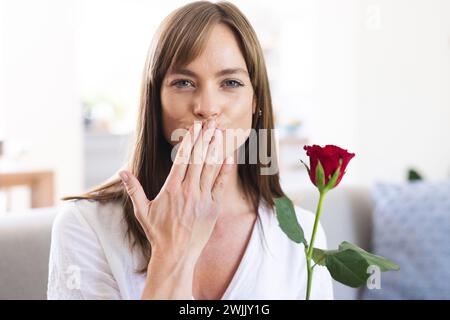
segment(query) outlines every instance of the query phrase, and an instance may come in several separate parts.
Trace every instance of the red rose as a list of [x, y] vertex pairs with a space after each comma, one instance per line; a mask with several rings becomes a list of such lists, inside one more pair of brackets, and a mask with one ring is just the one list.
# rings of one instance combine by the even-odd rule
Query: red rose
[[304, 146], [304, 150], [306, 150], [308, 155], [310, 159], [310, 165], [309, 174], [310, 178], [314, 185], [318, 187], [316, 180], [316, 168], [319, 160], [323, 168], [325, 181], [323, 182], [325, 187], [339, 166], [340, 160], [342, 161], [338, 178], [333, 186], [330, 186], [330, 190], [331, 189], [337, 186], [345, 173], [345, 170], [349, 162], [355, 155], [354, 153], [350, 153], [343, 149], [337, 146], [333, 145], [327, 145], [323, 148], [318, 145], [311, 146]]

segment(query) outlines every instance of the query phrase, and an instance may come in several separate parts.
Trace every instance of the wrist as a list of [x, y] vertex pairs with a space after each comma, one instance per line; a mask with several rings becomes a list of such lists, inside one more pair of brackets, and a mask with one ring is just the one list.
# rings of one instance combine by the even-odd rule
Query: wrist
[[144, 299], [192, 299], [192, 287], [193, 277], [196, 260], [194, 256], [180, 256], [179, 259], [171, 259], [164, 256], [157, 252], [152, 252], [152, 256], [148, 265], [146, 283], [142, 297]]
[[148, 265], [148, 269], [147, 278], [152, 273], [164, 274], [167, 277], [180, 277], [180, 275], [187, 274], [194, 271], [195, 266], [197, 258], [193, 256], [189, 255], [174, 257], [167, 255], [162, 254], [158, 252], [153, 251]]
[[149, 268], [154, 265], [161, 266], [165, 266], [166, 268], [173, 269], [176, 271], [182, 268], [187, 269], [194, 268], [198, 258], [199, 254], [192, 253], [185, 250], [181, 252], [177, 252], [174, 250], [164, 249], [153, 246], [152, 249], [148, 267]]

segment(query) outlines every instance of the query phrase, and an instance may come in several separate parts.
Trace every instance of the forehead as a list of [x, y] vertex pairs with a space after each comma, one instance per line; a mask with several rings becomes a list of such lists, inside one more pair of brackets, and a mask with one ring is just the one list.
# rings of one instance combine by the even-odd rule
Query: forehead
[[223, 24], [217, 24], [211, 31], [209, 36], [205, 42], [202, 50], [196, 58], [184, 66], [177, 66], [169, 73], [173, 73], [180, 69], [186, 69], [191, 70], [198, 74], [215, 74], [221, 70], [235, 68], [239, 68], [247, 70], [245, 60], [240, 49], [238, 41], [236, 37], [229, 27]]

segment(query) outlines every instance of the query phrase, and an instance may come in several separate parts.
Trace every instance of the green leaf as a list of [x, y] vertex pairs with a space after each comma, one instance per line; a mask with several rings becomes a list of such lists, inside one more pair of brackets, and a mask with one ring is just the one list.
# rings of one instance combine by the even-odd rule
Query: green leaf
[[[315, 263], [322, 266], [325, 266], [326, 264], [327, 251], [320, 249], [316, 248], [313, 248], [312, 258]], [[329, 254], [332, 251], [328, 251]], [[338, 250], [333, 250], [336, 251]]]
[[375, 255], [370, 253], [355, 245], [345, 241], [340, 244], [339, 249], [340, 250], [344, 250], [351, 249], [356, 251], [360, 253], [366, 260], [369, 264], [370, 265], [377, 265], [380, 269], [383, 272], [392, 270], [396, 271], [401, 270], [399, 266], [393, 262], [381, 256]]
[[407, 178], [409, 182], [414, 181], [418, 181], [423, 180], [423, 179], [422, 175], [416, 170], [411, 168], [408, 171]]
[[306, 163], [300, 159], [300, 162], [304, 165], [307, 170], [308, 174], [309, 177], [310, 175], [310, 169]]
[[326, 266], [332, 276], [335, 280], [348, 286], [356, 288], [365, 285], [370, 275], [367, 271], [369, 266], [374, 265], [378, 266], [382, 272], [393, 270], [397, 272], [400, 268], [397, 264], [383, 257], [369, 253], [361, 248], [348, 242], [344, 241], [339, 246], [338, 250], [325, 250], [314, 248], [313, 251], [313, 259], [317, 264]]
[[305, 239], [303, 230], [299, 224], [296, 216], [295, 209], [292, 202], [288, 197], [283, 197], [275, 199], [276, 214], [279, 225], [283, 232], [293, 241], [297, 243], [302, 243], [307, 247], [307, 243]]
[[318, 159], [318, 162], [316, 166], [316, 170], [315, 174], [316, 180], [316, 185], [319, 189], [320, 191], [324, 188], [325, 184], [325, 176], [324, 169], [320, 161]]
[[351, 287], [355, 288], [360, 287], [366, 284], [367, 280], [370, 275], [367, 271], [369, 264], [357, 251], [349, 249], [350, 250], [341, 251], [328, 255], [326, 259], [326, 266], [333, 278], [337, 281]]

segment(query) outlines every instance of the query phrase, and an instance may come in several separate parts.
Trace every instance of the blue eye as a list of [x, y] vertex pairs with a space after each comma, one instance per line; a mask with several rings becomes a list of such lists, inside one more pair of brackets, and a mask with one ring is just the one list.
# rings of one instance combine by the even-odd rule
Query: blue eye
[[[194, 85], [191, 80], [182, 79], [180, 80], [176, 80], [172, 82], [172, 85], [177, 87], [180, 88], [187, 88]], [[235, 88], [244, 86], [242, 83], [236, 80], [225, 80], [224, 82], [226, 87]]]
[[192, 82], [188, 80], [176, 80], [178, 81], [174, 81], [173, 84], [174, 85], [180, 88], [183, 88], [187, 87], [189, 86], [185, 85], [186, 83], [190, 84], [188, 83], [192, 84]]
[[233, 83], [233, 84], [229, 86], [231, 87], [239, 87], [243, 86], [243, 84], [236, 80], [226, 80], [225, 83]]

